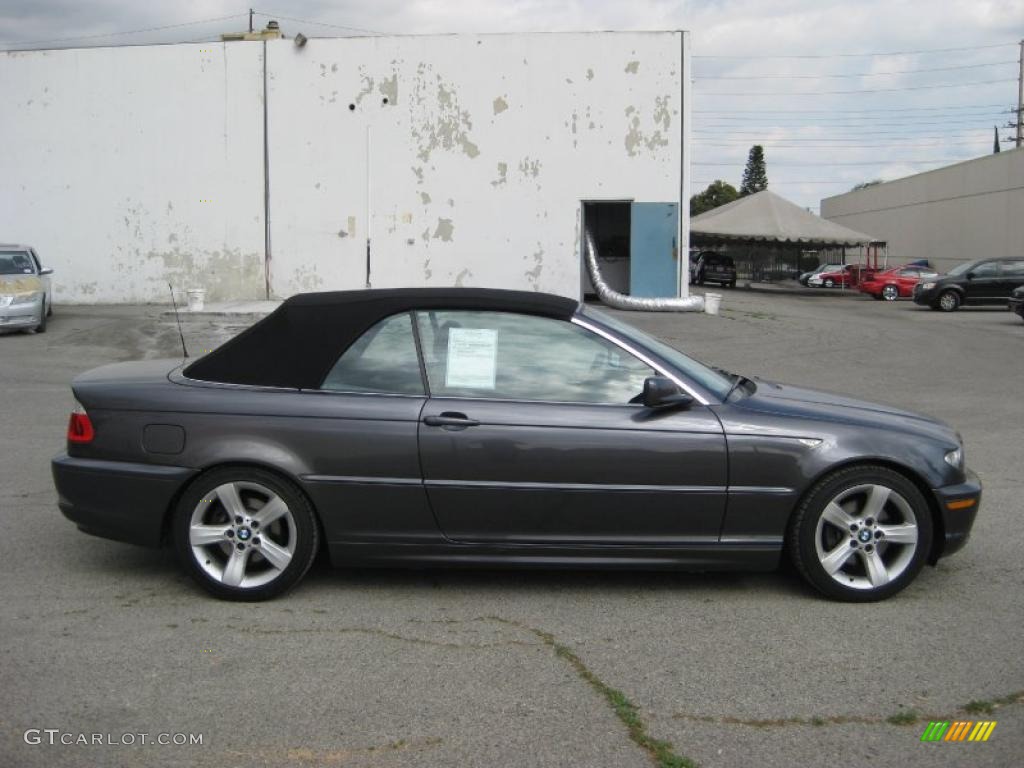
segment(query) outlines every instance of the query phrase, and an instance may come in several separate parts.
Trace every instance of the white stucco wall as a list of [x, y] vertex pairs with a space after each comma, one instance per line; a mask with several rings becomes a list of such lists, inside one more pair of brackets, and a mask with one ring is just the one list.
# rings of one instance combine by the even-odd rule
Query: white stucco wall
[[258, 298], [264, 296], [261, 45], [257, 44], [159, 46], [0, 53], [0, 93], [4, 94], [6, 118], [0, 122], [0, 241], [34, 244], [45, 264], [54, 268], [55, 301], [168, 301], [168, 280], [180, 289], [201, 281], [213, 298]]
[[298, 49], [290, 39], [267, 42], [271, 257], [265, 270], [262, 42], [0, 53], [0, 87], [13, 117], [0, 123], [4, 183], [0, 189], [0, 241], [32, 243], [55, 272], [57, 301], [166, 301], [168, 280], [179, 289], [202, 284], [212, 300], [262, 298], [312, 290], [363, 288], [366, 283], [366, 235], [371, 234], [372, 287], [451, 285], [517, 288], [580, 296], [580, 200], [674, 202], [688, 199], [683, 172], [684, 32], [317, 38]]

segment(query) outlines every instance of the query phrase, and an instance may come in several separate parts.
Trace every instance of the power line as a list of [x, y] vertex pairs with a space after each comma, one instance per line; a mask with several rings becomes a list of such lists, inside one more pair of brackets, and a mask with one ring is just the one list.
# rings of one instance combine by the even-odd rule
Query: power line
[[[845, 185], [850, 184], [853, 180], [848, 179], [844, 180], [772, 180], [769, 185], [804, 184], [841, 184]], [[715, 179], [713, 180], [693, 180], [693, 184], [710, 184], [716, 181], [723, 181], [723, 179]]]
[[[983, 121], [1001, 119], [997, 117], [981, 115], [967, 120], [914, 121], [910, 123], [905, 121], [895, 122], [874, 121], [867, 119], [863, 122], [838, 122], [818, 120], [812, 123], [795, 123], [765, 122], [746, 120], [720, 123], [700, 122], [701, 128], [732, 128], [739, 124], [766, 129], [779, 128], [797, 128], [818, 127], [831, 129], [836, 128], [863, 128], [884, 127], [953, 126], [961, 126], [976, 125]], [[722, 121], [726, 118], [717, 118]]]
[[[982, 131], [991, 138], [990, 128], [979, 128], [972, 131], [961, 130], [939, 135], [920, 136], [912, 135], [899, 131], [872, 131], [869, 136], [873, 137], [888, 136], [896, 140], [900, 138], [931, 139], [967, 138], [980, 135]], [[735, 139], [743, 139], [747, 137], [752, 137], [753, 143], [760, 143], [753, 140], [759, 138], [767, 142], [773, 137], [765, 138], [765, 131], [736, 131], [726, 132], [694, 130], [693, 134], [694, 138]], [[830, 136], [809, 136], [803, 137], [790, 135], [774, 137], [779, 140], [792, 141], [819, 141], [828, 140]], [[838, 135], [831, 137], [838, 141], [849, 140], [861, 140], [864, 135]]]
[[693, 59], [761, 59], [814, 59], [879, 57], [903, 55], [913, 55], [935, 53], [980, 50], [1017, 46], [1016, 42], [1008, 43], [950, 48], [924, 49], [905, 51], [826, 54], [778, 55], [693, 55]]
[[972, 69], [1018, 63], [1016, 59], [1003, 61], [945, 67], [866, 73], [838, 74], [801, 75], [783, 74], [710, 76], [696, 75], [695, 80], [754, 80], [777, 79], [814, 79], [872, 77], [937, 72]]
[[845, 114], [851, 114], [860, 112], [873, 113], [882, 111], [895, 112], [915, 112], [920, 111], [1005, 108], [1007, 104], [975, 104], [971, 105], [953, 105], [910, 107], [880, 107], [873, 109], [837, 110], [836, 108], [828, 109], [734, 109], [702, 110], [691, 110], [695, 114], [762, 114], [781, 113], [786, 114], [790, 113], [811, 114], [818, 113], [833, 114], [840, 110]]
[[371, 35], [379, 35], [386, 34], [378, 31], [317, 21], [292, 17], [284, 15], [254, 10], [255, 15], [267, 17], [277, 20], [283, 20], [343, 30], [358, 32]]
[[[894, 164], [919, 165], [924, 165], [950, 162], [950, 158], [938, 158], [927, 160], [917, 160], [889, 159], [874, 161], [835, 162], [816, 162], [808, 163], [777, 161], [767, 164], [773, 167], [821, 167], [844, 166], [874, 166]], [[728, 166], [733, 167], [742, 166], [746, 163], [747, 157], [733, 161], [725, 162], [712, 161], [708, 162], [691, 162], [692, 165], [701, 166]]]
[[717, 92], [695, 91], [698, 96], [808, 96], [831, 95], [846, 95], [868, 93], [899, 92], [967, 87], [1016, 82], [1016, 78], [1008, 80], [974, 81], [962, 83], [941, 84], [878, 89], [863, 89], [839, 91], [806, 91], [802, 92], [780, 91]]
[[243, 13], [179, 23], [147, 28], [98, 34], [59, 38], [46, 40], [24, 41], [0, 41], [0, 45], [35, 45], [96, 39], [161, 31], [229, 20], [248, 15]]
[[[766, 150], [773, 149], [826, 149], [833, 150], [840, 149], [883, 148], [890, 147], [901, 150], [918, 148], [923, 149], [941, 149], [946, 146], [975, 146], [983, 142], [991, 143], [991, 136], [986, 133], [986, 137], [967, 141], [945, 141], [941, 143], [915, 144], [900, 143], [894, 146], [893, 142], [859, 144], [849, 143], [815, 144], [765, 143], [761, 144]], [[697, 140], [694, 144], [704, 147], [726, 147], [749, 146], [751, 142], [743, 140], [738, 140], [731, 142], [706, 142]]]

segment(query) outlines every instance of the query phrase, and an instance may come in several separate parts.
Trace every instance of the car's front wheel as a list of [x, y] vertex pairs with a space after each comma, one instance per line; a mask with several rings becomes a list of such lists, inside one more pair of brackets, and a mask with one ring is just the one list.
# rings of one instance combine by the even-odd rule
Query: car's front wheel
[[787, 542], [792, 560], [804, 579], [828, 597], [849, 602], [866, 602], [884, 599], [902, 590], [913, 580], [925, 563], [932, 542], [933, 526], [928, 504], [918, 488], [903, 475], [882, 466], [858, 466], [837, 471], [817, 483], [798, 508], [791, 522]]
[[240, 467], [216, 469], [203, 475], [191, 485], [179, 500], [173, 521], [175, 544], [181, 561], [192, 576], [205, 588], [217, 597], [245, 601], [265, 600], [279, 595], [298, 583], [312, 565], [318, 546], [318, 529], [313, 510], [305, 496], [291, 483], [266, 470]]
[[955, 290], [947, 290], [940, 295], [938, 302], [938, 306], [942, 311], [951, 312], [957, 310], [962, 302], [959, 295]]
[[830, 288], [834, 287], [835, 283], [832, 279], [825, 279], [823, 283], [825, 288]]
[[882, 297], [887, 301], [895, 301], [899, 296], [899, 290], [897, 286], [893, 285], [886, 285], [882, 291]]

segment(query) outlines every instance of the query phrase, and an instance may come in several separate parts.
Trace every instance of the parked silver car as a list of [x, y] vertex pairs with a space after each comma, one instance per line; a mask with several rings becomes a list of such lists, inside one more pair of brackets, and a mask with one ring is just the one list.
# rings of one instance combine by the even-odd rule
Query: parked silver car
[[51, 279], [52, 269], [43, 267], [36, 251], [30, 246], [0, 244], [0, 331], [33, 329], [38, 333], [46, 332], [47, 316], [52, 315], [52, 292]]

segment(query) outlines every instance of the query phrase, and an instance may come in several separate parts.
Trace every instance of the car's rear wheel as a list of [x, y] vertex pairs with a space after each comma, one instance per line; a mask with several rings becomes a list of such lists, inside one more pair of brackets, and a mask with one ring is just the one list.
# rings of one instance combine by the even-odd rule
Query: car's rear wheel
[[887, 301], [895, 301], [899, 296], [899, 290], [897, 286], [893, 285], [886, 285], [882, 291], [882, 297]]
[[942, 311], [951, 312], [956, 310], [959, 308], [961, 301], [959, 294], [955, 291], [951, 290], [947, 290], [940, 295], [938, 302], [938, 306]]
[[832, 279], [825, 279], [823, 283], [826, 288], [830, 288], [834, 287], [835, 283]]
[[882, 466], [860, 466], [837, 471], [818, 482], [801, 504], [791, 521], [787, 543], [792, 560], [804, 579], [825, 595], [842, 601], [867, 602], [886, 598], [905, 588], [915, 577], [925, 563], [932, 542], [933, 526], [928, 504], [918, 488], [903, 475]]
[[178, 503], [173, 524], [176, 549], [186, 569], [208, 591], [221, 598], [245, 601], [263, 600], [277, 596], [292, 587], [306, 574], [314, 559], [318, 544], [318, 529], [313, 510], [308, 500], [292, 483], [268, 471], [256, 468], [234, 467], [214, 470], [202, 476], [189, 487]]

